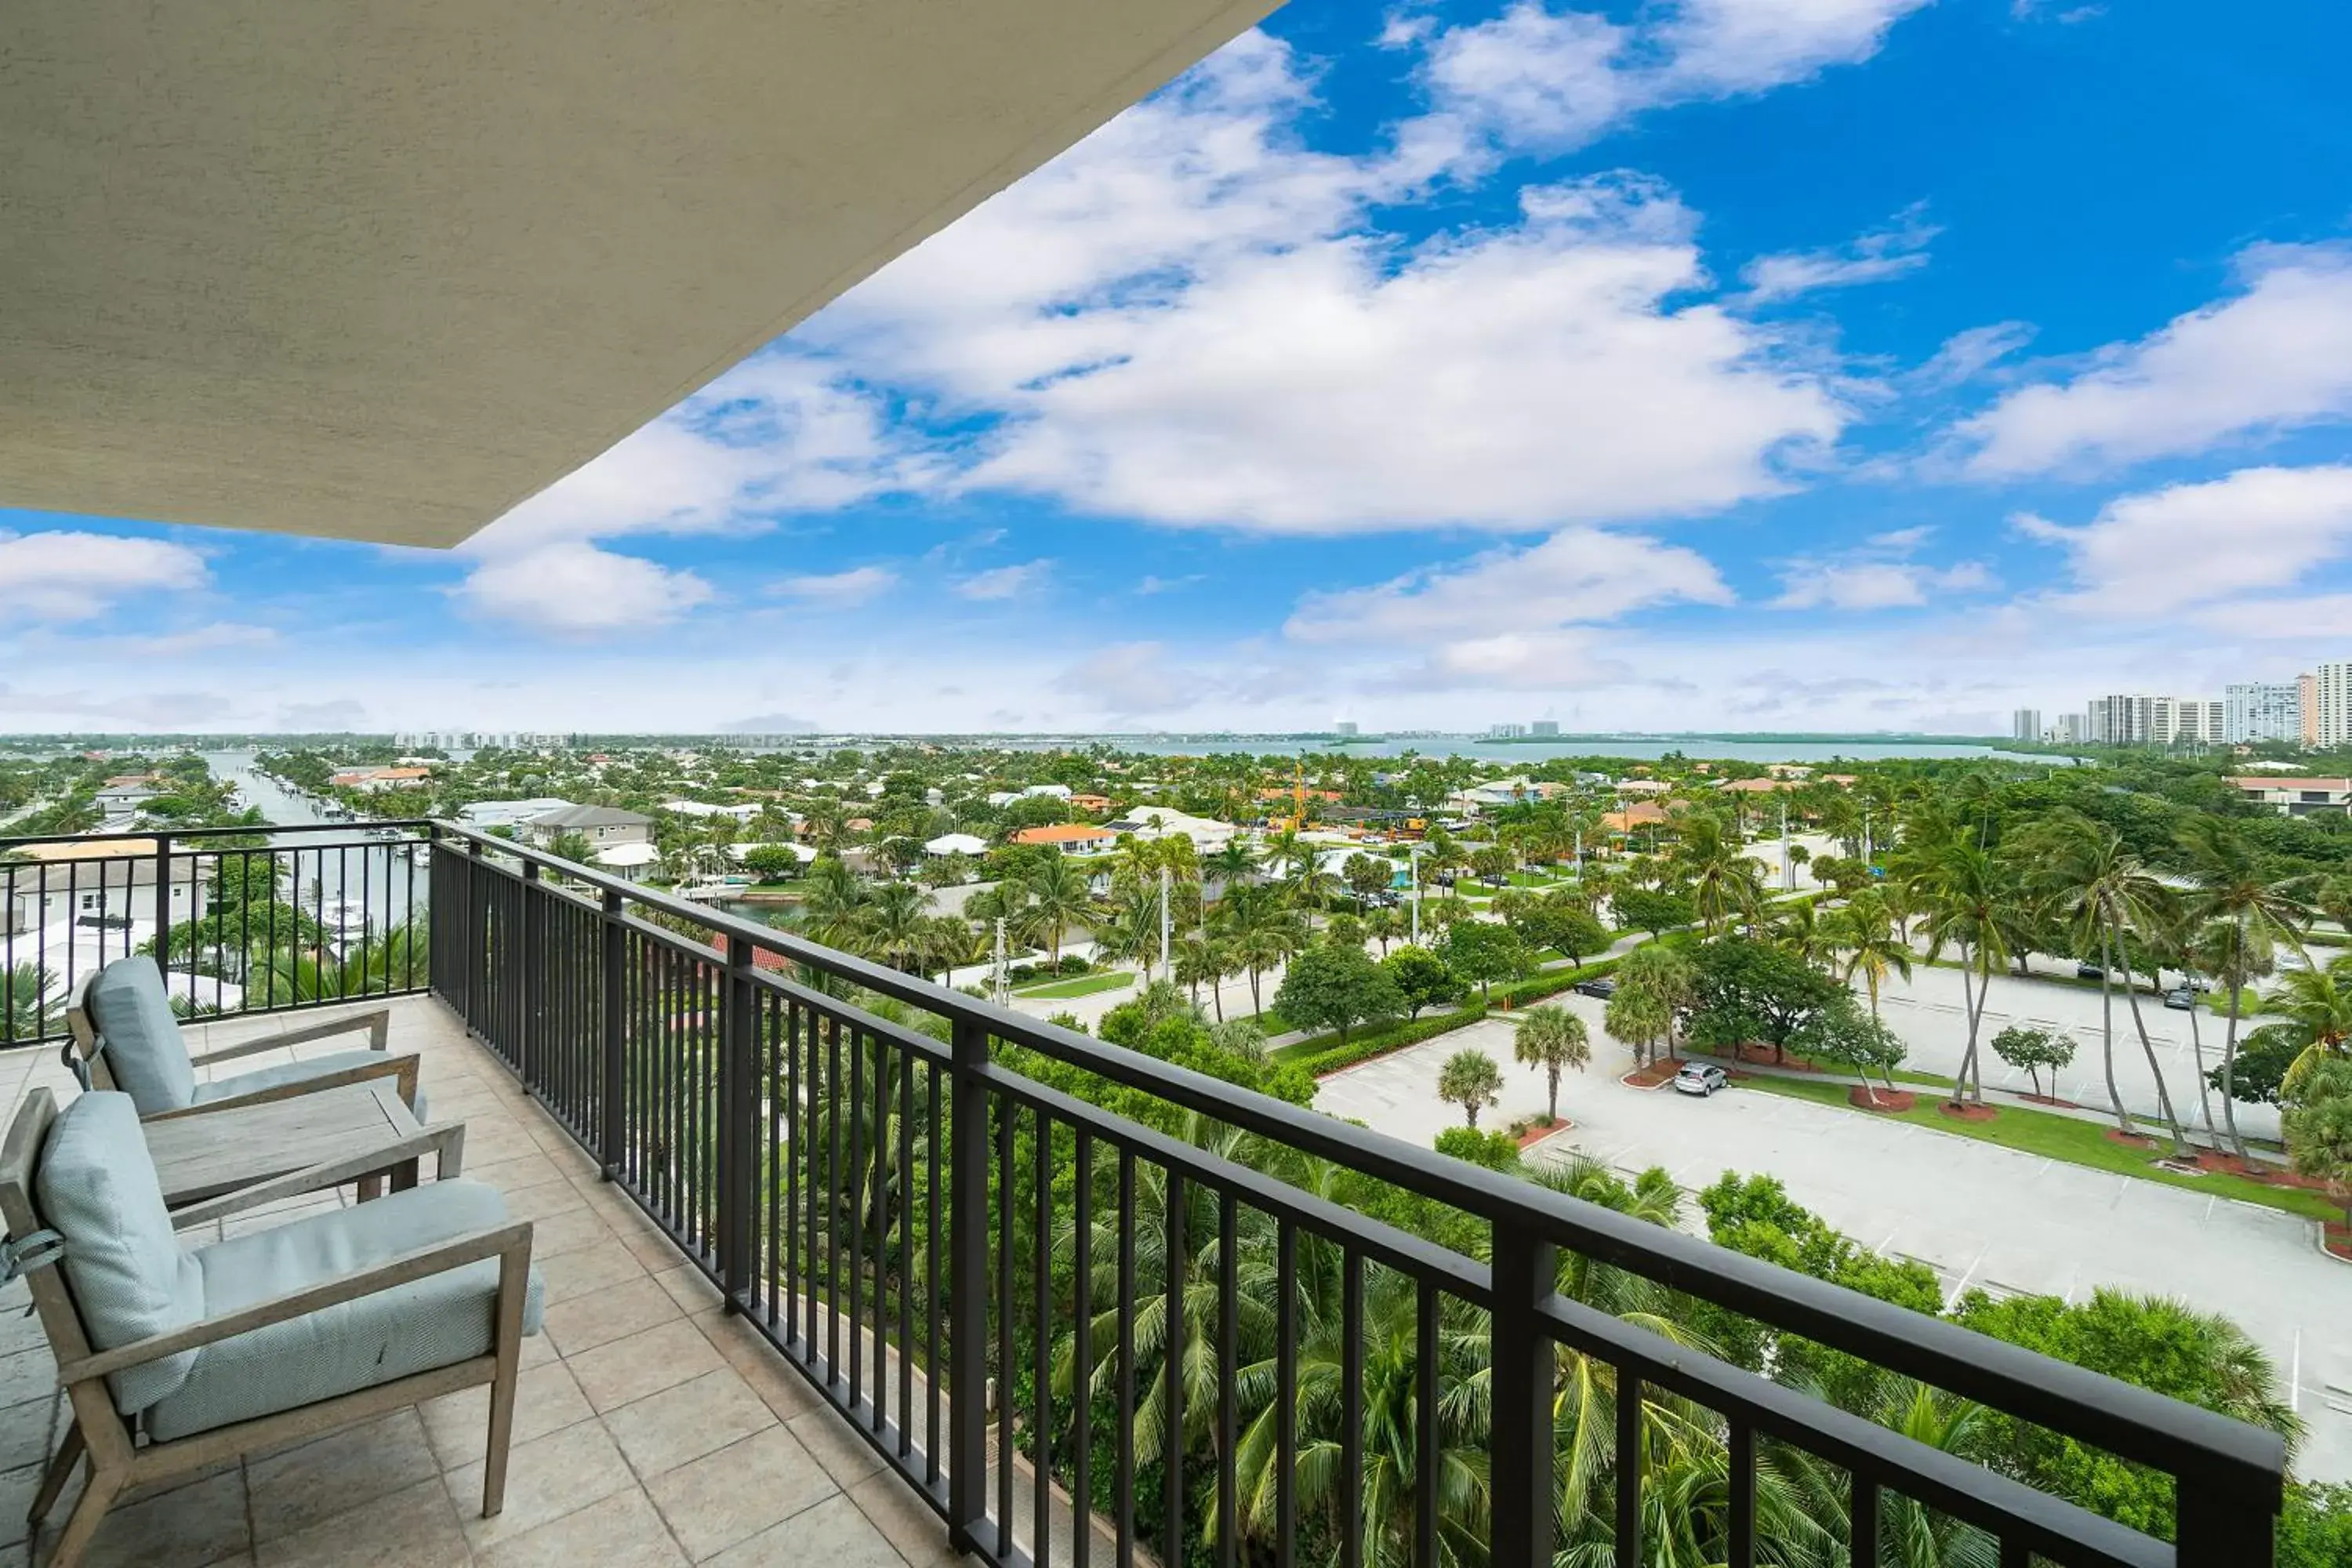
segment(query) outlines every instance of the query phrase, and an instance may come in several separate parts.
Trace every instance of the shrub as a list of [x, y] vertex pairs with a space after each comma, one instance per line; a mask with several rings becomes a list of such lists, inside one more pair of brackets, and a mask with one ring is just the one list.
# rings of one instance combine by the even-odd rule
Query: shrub
[[1312, 1076], [1322, 1076], [1465, 1026], [1486, 1016], [1486, 1005], [1475, 1003], [1466, 1007], [1357, 1037], [1343, 1047], [1338, 1044], [1336, 1034], [1299, 1042], [1289, 1049], [1293, 1054], [1288, 1057]]

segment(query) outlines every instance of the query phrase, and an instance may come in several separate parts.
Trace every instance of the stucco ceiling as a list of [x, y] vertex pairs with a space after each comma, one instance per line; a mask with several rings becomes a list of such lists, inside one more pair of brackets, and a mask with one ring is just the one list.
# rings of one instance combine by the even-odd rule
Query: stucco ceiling
[[0, 9], [0, 505], [446, 547], [594, 456], [889, 259], [1045, 160], [1260, 18], [1276, 0], [291, 0], [157, 5], [147, 0], [23, 0]]

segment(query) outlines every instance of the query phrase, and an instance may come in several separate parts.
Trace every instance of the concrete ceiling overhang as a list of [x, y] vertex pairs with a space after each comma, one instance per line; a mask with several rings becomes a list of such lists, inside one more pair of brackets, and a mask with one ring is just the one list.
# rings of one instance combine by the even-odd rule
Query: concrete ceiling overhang
[[0, 505], [446, 547], [593, 458], [926, 237], [1066, 148], [1262, 17], [1277, 0], [255, 0], [158, 5], [148, 0], [24, 0], [0, 9]]

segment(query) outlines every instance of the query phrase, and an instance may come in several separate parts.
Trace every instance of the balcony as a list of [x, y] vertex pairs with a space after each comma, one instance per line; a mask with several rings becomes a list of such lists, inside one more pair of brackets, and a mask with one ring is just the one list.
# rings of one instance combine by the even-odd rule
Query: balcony
[[[394, 1043], [420, 1050], [436, 1114], [468, 1121], [467, 1174], [495, 1183], [532, 1220], [552, 1305], [525, 1374], [508, 1511], [483, 1521], [464, 1503], [478, 1424], [461, 1405], [403, 1414], [151, 1498], [110, 1521], [100, 1549], [122, 1563], [1542, 1563], [1565, 1542], [1649, 1542], [1614, 1562], [1780, 1563], [1774, 1492], [1795, 1466], [1835, 1485], [1803, 1562], [1913, 1563], [1893, 1524], [1924, 1524], [1942, 1562], [2249, 1568], [2269, 1563], [2285, 1456], [2275, 1436], [1520, 1182], [488, 837], [420, 822], [389, 843], [335, 829], [278, 834], [267, 849], [190, 834], [155, 844], [143, 894], [267, 862], [280, 883], [430, 938], [352, 944], [331, 986], [220, 974], [238, 937], [219, 921], [193, 932], [212, 950], [164, 954], [191, 1005], [236, 994], [235, 1012], [299, 1011], [364, 994], [402, 995]], [[1592, 1267], [1622, 1271], [1751, 1322], [1811, 1340], [2173, 1477], [2178, 1544], [2157, 1541], [1595, 1308], [1564, 1282]], [[45, 1357], [9, 1318], [15, 1397], [0, 1436], [29, 1466], [49, 1423]], [[1457, 1216], [1476, 1242], [1451, 1250], [1332, 1199], [1358, 1177]], [[0, 1058], [0, 1091], [63, 1079], [47, 1052]], [[1576, 1387], [1599, 1389], [1605, 1420], [1570, 1420]], [[1597, 1506], [1570, 1518], [1554, 1506], [1570, 1477]]]

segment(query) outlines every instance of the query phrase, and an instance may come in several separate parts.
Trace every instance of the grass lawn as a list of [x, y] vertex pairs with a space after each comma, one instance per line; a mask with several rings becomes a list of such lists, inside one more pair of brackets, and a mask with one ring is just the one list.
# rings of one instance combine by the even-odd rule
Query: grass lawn
[[1038, 999], [1061, 999], [1083, 996], [1131, 986], [1136, 977], [1132, 972], [1118, 971], [1083, 975], [1045, 984], [1016, 989], [1013, 994], [1021, 997]]
[[1924, 1100], [1907, 1112], [1860, 1111], [1849, 1105], [1847, 1084], [1759, 1076], [1743, 1080], [1738, 1086], [1829, 1105], [1860, 1115], [1878, 1115], [2080, 1165], [2272, 1207], [2295, 1215], [2327, 1220], [2341, 1219], [2341, 1209], [2318, 1192], [2272, 1186], [2223, 1173], [2189, 1177], [2165, 1170], [2156, 1164], [2164, 1149], [2144, 1150], [2109, 1142], [2101, 1124], [2005, 1106], [1991, 1121], [1970, 1121], [1942, 1116], [1934, 1101]]

